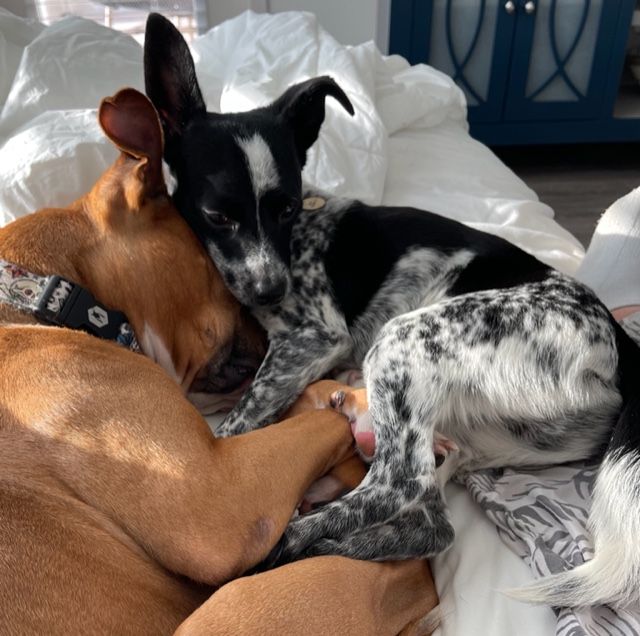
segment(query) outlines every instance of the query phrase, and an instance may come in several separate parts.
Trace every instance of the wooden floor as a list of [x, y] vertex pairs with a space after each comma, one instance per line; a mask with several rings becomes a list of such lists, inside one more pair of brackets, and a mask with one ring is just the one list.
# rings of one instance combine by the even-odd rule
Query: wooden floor
[[604, 145], [586, 145], [502, 148], [493, 149], [500, 158], [537, 193], [541, 200], [551, 206], [555, 211], [558, 222], [572, 232], [586, 247], [599, 217], [609, 204], [632, 189], [640, 185], [640, 144], [608, 144]]

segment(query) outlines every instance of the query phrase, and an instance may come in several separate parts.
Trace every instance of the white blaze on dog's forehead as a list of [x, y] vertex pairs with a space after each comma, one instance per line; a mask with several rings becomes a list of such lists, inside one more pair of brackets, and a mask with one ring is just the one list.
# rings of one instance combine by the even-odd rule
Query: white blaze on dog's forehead
[[140, 344], [144, 354], [151, 358], [157, 363], [180, 385], [182, 379], [178, 377], [173, 361], [168, 349], [162, 340], [149, 324], [145, 323]]
[[271, 259], [265, 249], [258, 248], [248, 252], [245, 258], [245, 263], [248, 270], [256, 274], [264, 274], [268, 268]]
[[257, 200], [267, 191], [278, 186], [279, 182], [279, 177], [275, 161], [271, 151], [266, 141], [257, 133], [250, 138], [237, 138], [237, 143], [245, 154], [255, 196]]
[[253, 277], [261, 278], [270, 274], [279, 274], [284, 267], [282, 262], [266, 240], [262, 240], [259, 244], [252, 249], [246, 250], [245, 263], [246, 267]]

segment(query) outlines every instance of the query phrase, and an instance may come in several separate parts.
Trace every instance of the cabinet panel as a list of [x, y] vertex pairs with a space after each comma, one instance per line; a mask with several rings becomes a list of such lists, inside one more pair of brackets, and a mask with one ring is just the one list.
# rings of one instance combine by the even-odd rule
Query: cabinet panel
[[431, 42], [429, 63], [454, 78], [464, 90], [469, 106], [477, 106], [486, 102], [489, 97], [491, 66], [497, 22], [496, 0], [489, 0], [485, 3], [435, 1], [432, 9], [430, 38]]
[[520, 3], [513, 46], [510, 82], [504, 120], [517, 121], [559, 119], [596, 119], [601, 112], [610, 56], [616, 30], [620, 4], [618, 0], [532, 0]]
[[467, 94], [472, 135], [490, 144], [590, 142], [640, 140], [640, 117], [622, 119], [614, 116], [616, 100], [620, 97], [620, 80], [636, 0], [486, 0], [392, 0], [390, 50], [404, 55], [411, 63], [428, 62], [453, 76]]
[[390, 40], [390, 51], [401, 53], [412, 63], [426, 62], [451, 76], [465, 93], [469, 107], [469, 120], [488, 122], [501, 120], [509, 73], [509, 59], [515, 22], [516, 12], [505, 9], [508, 0], [416, 0], [412, 3], [395, 0], [393, 7]]

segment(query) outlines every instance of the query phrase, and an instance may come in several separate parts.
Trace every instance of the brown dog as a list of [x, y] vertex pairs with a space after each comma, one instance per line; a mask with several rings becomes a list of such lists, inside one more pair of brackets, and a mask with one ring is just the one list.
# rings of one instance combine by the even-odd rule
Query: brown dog
[[143, 95], [127, 88], [100, 105], [100, 124], [122, 154], [87, 195], [66, 209], [46, 209], [0, 229], [0, 256], [41, 275], [57, 273], [87, 287], [99, 301], [126, 313], [147, 354], [162, 364], [77, 331], [31, 324], [31, 318], [3, 305], [0, 315], [0, 617], [3, 634], [171, 634], [182, 622], [181, 632], [200, 634], [394, 634], [436, 604], [426, 563], [377, 564], [335, 559], [313, 559], [225, 585], [211, 597], [213, 590], [260, 562], [275, 545], [310, 482], [352, 454], [352, 436], [344, 416], [333, 412], [309, 410], [272, 427], [235, 438], [217, 440], [184, 394], [201, 370], [227, 354], [245, 331], [242, 314], [192, 233], [171, 205], [161, 174], [162, 136], [156, 113]]

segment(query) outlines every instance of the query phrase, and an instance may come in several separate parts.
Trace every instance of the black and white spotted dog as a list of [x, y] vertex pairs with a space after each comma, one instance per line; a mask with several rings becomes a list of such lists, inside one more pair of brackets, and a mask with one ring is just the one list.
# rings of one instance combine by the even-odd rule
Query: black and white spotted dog
[[302, 190], [301, 169], [323, 121], [326, 96], [334, 97], [349, 113], [353, 110], [344, 92], [328, 77], [311, 80], [288, 89], [274, 104], [242, 114], [207, 114], [188, 49], [179, 33], [164, 19], [153, 15], [148, 22], [145, 49], [146, 90], [160, 113], [166, 136], [166, 158], [177, 178], [176, 203], [202, 241], [233, 293], [252, 309], [269, 334], [270, 348], [251, 386], [217, 431], [221, 436], [241, 433], [273, 422], [311, 382], [338, 366], [362, 365], [376, 440], [376, 453], [363, 484], [344, 497], [290, 522], [281, 546], [280, 563], [309, 555], [334, 554], [377, 560], [430, 556], [448, 548], [454, 536], [436, 474], [433, 441], [436, 429], [463, 448], [453, 469], [458, 472], [490, 467], [551, 464], [583, 459], [604, 451], [591, 513], [596, 555], [592, 561], [569, 572], [546, 579], [523, 592], [522, 597], [556, 605], [582, 605], [638, 599], [640, 587], [640, 403], [636, 383], [640, 362], [638, 351], [589, 289], [501, 239], [427, 212], [406, 208], [375, 207]]

